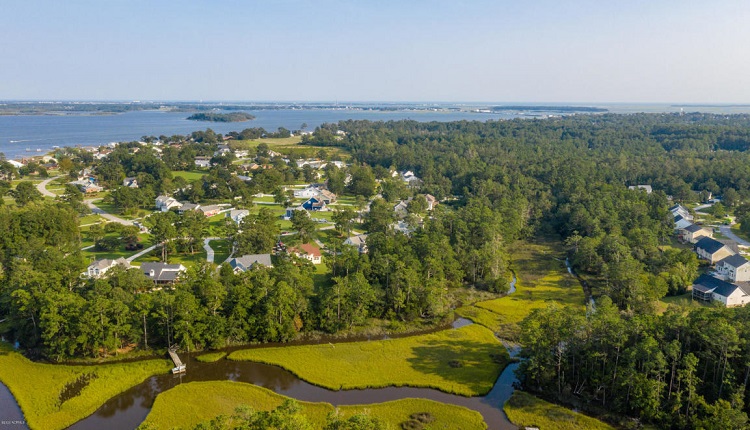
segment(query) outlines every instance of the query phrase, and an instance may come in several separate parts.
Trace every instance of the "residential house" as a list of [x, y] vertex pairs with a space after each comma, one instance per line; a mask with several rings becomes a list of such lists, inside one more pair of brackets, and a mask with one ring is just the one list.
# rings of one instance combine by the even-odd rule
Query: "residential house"
[[412, 188], [421, 186], [422, 182], [412, 171], [405, 171], [400, 174], [401, 180], [407, 184], [407, 186], [412, 187]]
[[391, 228], [396, 232], [398, 232], [404, 234], [408, 236], [416, 230], [413, 227], [409, 226], [409, 224], [404, 221], [398, 221], [398, 222], [391, 224]]
[[222, 210], [222, 207], [218, 205], [210, 205], [206, 206], [202, 206], [197, 209], [202, 212], [204, 216], [209, 217], [216, 215]]
[[320, 191], [316, 188], [312, 187], [306, 187], [306, 188], [299, 190], [294, 190], [293, 194], [294, 198], [301, 198], [308, 199], [314, 197], [318, 195]]
[[97, 278], [103, 275], [113, 267], [120, 266], [127, 269], [131, 267], [130, 263], [126, 259], [122, 258], [119, 258], [115, 260], [109, 259], [103, 259], [92, 262], [88, 267], [87, 272], [87, 276], [91, 278]]
[[194, 163], [197, 167], [206, 168], [211, 167], [211, 157], [199, 156], [195, 158]]
[[322, 253], [319, 247], [313, 244], [302, 244], [295, 247], [289, 247], [289, 252], [297, 256], [297, 257], [306, 259], [310, 261], [316, 265], [321, 264], [322, 260]]
[[186, 268], [180, 264], [152, 263], [142, 263], [141, 269], [145, 276], [146, 276], [157, 284], [172, 284], [178, 280], [181, 274], [185, 272]]
[[713, 237], [713, 232], [711, 228], [708, 228], [694, 224], [690, 224], [688, 227], [683, 228], [678, 231], [678, 235], [679, 239], [685, 242], [691, 243], [695, 244], [701, 237]]
[[692, 295], [693, 299], [709, 302], [719, 302], [728, 307], [738, 306], [742, 306], [750, 302], [750, 289], [747, 284], [734, 284], [705, 274], [698, 277], [694, 282], [692, 286]]
[[424, 196], [427, 203], [427, 210], [430, 211], [434, 209], [439, 203], [438, 201], [433, 195], [429, 194], [425, 194]]
[[692, 219], [689, 220], [685, 218], [681, 215], [677, 215], [674, 219], [675, 227], [674, 227], [676, 231], [678, 231], [682, 229], [684, 229], [692, 225]]
[[712, 265], [726, 257], [737, 253], [729, 247], [729, 246], [710, 237], [703, 237], [696, 242], [695, 246], [695, 250], [699, 257], [709, 261]]
[[356, 247], [359, 253], [363, 254], [368, 252], [367, 243], [366, 245], [366, 240], [368, 236], [367, 234], [357, 234], [359, 235], [352, 236], [348, 238], [344, 241], [344, 245]]
[[302, 206], [305, 210], [312, 211], [327, 211], [329, 210], [326, 205], [322, 200], [317, 197], [312, 197], [302, 204]]
[[76, 186], [85, 194], [89, 194], [101, 192], [104, 188], [100, 186], [96, 185], [95, 180], [91, 179], [85, 179], [71, 182], [69, 183]]
[[732, 282], [750, 282], [750, 261], [738, 254], [734, 254], [724, 258], [716, 264], [716, 272], [725, 279]]
[[284, 215], [282, 215], [282, 219], [287, 220], [291, 220], [294, 211], [305, 211], [304, 207], [301, 204], [300, 206], [294, 207], [287, 207]]
[[693, 222], [693, 217], [688, 210], [688, 209], [683, 206], [679, 204], [673, 206], [669, 209], [673, 216], [674, 217], [680, 216], [690, 222]]
[[651, 194], [653, 191], [651, 185], [636, 185], [632, 186], [629, 186], [628, 189], [631, 190], [641, 190], [646, 191], [647, 194]]
[[123, 186], [131, 188], [139, 188], [137, 178], [133, 177], [128, 177], [123, 180]]
[[337, 194], [333, 193], [326, 189], [319, 189], [319, 193], [316, 197], [323, 201], [326, 205], [327, 204], [335, 203], [337, 199]]
[[405, 218], [408, 214], [408, 204], [411, 200], [411, 196], [409, 199], [400, 201], [395, 205], [393, 210], [398, 218], [401, 219]]
[[185, 212], [194, 210], [198, 210], [201, 206], [200, 204], [195, 204], [187, 202], [183, 202], [179, 208], [178, 211], [180, 214], [184, 214]]
[[273, 267], [270, 254], [252, 254], [234, 258], [229, 261], [229, 265], [231, 266], [235, 273], [243, 272], [251, 269], [256, 266]]
[[235, 210], [228, 211], [226, 216], [230, 218], [239, 226], [242, 220], [243, 219], [250, 214], [249, 210], [239, 209], [240, 210], [235, 209]]
[[162, 212], [166, 212], [173, 208], [180, 208], [183, 204], [179, 202], [171, 196], [163, 195], [159, 195], [156, 199], [155, 205], [157, 209]]

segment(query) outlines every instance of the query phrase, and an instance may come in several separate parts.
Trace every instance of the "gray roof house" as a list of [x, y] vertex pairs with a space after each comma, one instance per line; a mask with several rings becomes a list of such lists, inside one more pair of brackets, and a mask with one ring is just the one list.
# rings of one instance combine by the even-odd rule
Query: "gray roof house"
[[237, 209], [227, 212], [226, 216], [230, 218], [238, 225], [241, 223], [242, 219], [250, 214], [249, 210], [241, 209]]
[[367, 247], [366, 240], [368, 236], [367, 234], [361, 234], [353, 236], [348, 238], [344, 241], [344, 245], [352, 246], [356, 247], [359, 253], [367, 253], [368, 251]]
[[709, 261], [710, 263], [715, 264], [724, 258], [735, 254], [735, 251], [725, 244], [709, 237], [703, 237], [697, 241], [695, 245], [695, 250], [699, 257]]
[[153, 263], [142, 263], [141, 270], [144, 274], [146, 276], [157, 284], [173, 284], [186, 269], [183, 265], [179, 264]]
[[105, 274], [109, 270], [114, 267], [119, 266], [126, 268], [130, 268], [131, 266], [127, 260], [123, 258], [119, 258], [115, 260], [107, 259], [103, 259], [95, 261], [90, 264], [87, 269], [86, 276], [93, 278], [97, 278]]
[[232, 258], [229, 262], [229, 264], [233, 269], [235, 273], [242, 272], [249, 270], [257, 265], [268, 267], [273, 267], [270, 254], [253, 254], [249, 255], [245, 255], [240, 257]]
[[728, 307], [737, 306], [743, 306], [750, 301], [750, 289], [747, 283], [736, 284], [727, 282], [705, 274], [698, 277], [694, 282], [692, 286], [692, 297], [696, 300], [720, 302]]
[[732, 282], [746, 282], [750, 281], [750, 262], [744, 257], [738, 254], [734, 254], [724, 258], [716, 264], [716, 272], [722, 276], [725, 279]]

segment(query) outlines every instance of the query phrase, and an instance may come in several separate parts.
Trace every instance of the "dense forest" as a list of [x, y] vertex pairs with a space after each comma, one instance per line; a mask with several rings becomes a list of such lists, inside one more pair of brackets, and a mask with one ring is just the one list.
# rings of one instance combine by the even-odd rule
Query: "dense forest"
[[[721, 116], [706, 114], [604, 114], [533, 120], [440, 123], [347, 121], [321, 126], [302, 143], [319, 149], [344, 148], [355, 162], [349, 168], [326, 167], [325, 176], [332, 191], [357, 196], [363, 207], [377, 193], [363, 219], [369, 254], [337, 249], [328, 260], [331, 275], [323, 282], [314, 282], [314, 268], [294, 258], [281, 258], [270, 268], [235, 274], [226, 265], [217, 272], [209, 263], [196, 265], [175, 288], [150, 292], [151, 282], [139, 270], [113, 270], [112, 275], [99, 279], [80, 279], [87, 264], [80, 256], [80, 230], [75, 218], [81, 199], [71, 190], [54, 204], [31, 199], [15, 207], [0, 207], [0, 228], [7, 232], [0, 240], [0, 314], [2, 335], [51, 360], [106, 353], [126, 344], [160, 348], [176, 342], [186, 348], [217, 348], [231, 343], [285, 341], [305, 332], [335, 332], [363, 325], [372, 317], [398, 325], [415, 321], [438, 321], [449, 316], [457, 293], [471, 288], [497, 292], [506, 290], [515, 242], [542, 236], [566, 242], [574, 269], [592, 279], [596, 310], [578, 316], [553, 307], [533, 313], [522, 325], [524, 388], [563, 401], [677, 428], [730, 428], [746, 421], [750, 348], [746, 310], [718, 308], [656, 312], [655, 302], [665, 295], [683, 292], [697, 275], [699, 265], [691, 250], [661, 249], [672, 238], [672, 219], [667, 209], [674, 202], [696, 202], [707, 193], [723, 196], [723, 204], [739, 213], [750, 214], [750, 116]], [[118, 187], [111, 194], [119, 206], [149, 207], [157, 194], [169, 193], [192, 202], [212, 202], [237, 198], [238, 205], [252, 205], [252, 195], [259, 191], [272, 192], [287, 181], [306, 177], [311, 172], [269, 154], [268, 148], [256, 148], [260, 161], [272, 167], [253, 172], [250, 183], [236, 178], [231, 156], [213, 155], [220, 139], [210, 130], [170, 139], [179, 145], [165, 146], [160, 155], [146, 149], [131, 151], [138, 143], [121, 145], [100, 162], [73, 151], [64, 155], [73, 166], [91, 165], [102, 182], [117, 186], [126, 175], [145, 185], [131, 192]], [[279, 232], [272, 216], [262, 210], [243, 220], [240, 228], [225, 232], [244, 253], [270, 252]], [[178, 246], [194, 246], [202, 230], [199, 222], [168, 213], [149, 217], [153, 234]], [[409, 210], [410, 236], [393, 231], [393, 201], [429, 193], [443, 201], [429, 216], [415, 203]], [[192, 186], [170, 172], [190, 166], [196, 155], [211, 156], [217, 164]], [[418, 189], [408, 189], [390, 177], [390, 169], [411, 170], [423, 181]], [[352, 229], [354, 213], [337, 214], [336, 228], [343, 234]], [[629, 190], [628, 185], [651, 184], [654, 193]], [[294, 225], [304, 232], [304, 219]]]
[[240, 122], [249, 121], [255, 119], [255, 116], [244, 112], [218, 113], [211, 112], [206, 113], [195, 113], [186, 118], [189, 120], [219, 122]]

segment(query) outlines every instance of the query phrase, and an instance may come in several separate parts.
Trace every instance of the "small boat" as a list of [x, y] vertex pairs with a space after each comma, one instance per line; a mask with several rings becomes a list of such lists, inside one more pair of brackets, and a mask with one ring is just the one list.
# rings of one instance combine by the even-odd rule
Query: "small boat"
[[185, 373], [186, 371], [186, 365], [182, 364], [182, 365], [175, 367], [172, 369], [172, 373], [174, 374]]

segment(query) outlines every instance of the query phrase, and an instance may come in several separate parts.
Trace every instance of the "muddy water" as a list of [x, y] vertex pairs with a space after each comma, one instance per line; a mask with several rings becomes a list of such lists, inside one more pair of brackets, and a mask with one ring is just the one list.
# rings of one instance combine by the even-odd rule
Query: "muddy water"
[[[423, 398], [466, 407], [480, 412], [491, 429], [508, 430], [518, 428], [507, 420], [501, 407], [513, 392], [513, 382], [517, 380], [513, 372], [518, 365], [514, 362], [504, 369], [490, 393], [483, 397], [464, 397], [445, 393], [431, 389], [404, 387], [395, 387], [376, 389], [333, 391], [312, 385], [301, 380], [289, 372], [278, 367], [252, 362], [237, 362], [224, 359], [214, 363], [200, 363], [191, 355], [181, 356], [187, 365], [188, 373], [181, 375], [160, 375], [152, 377], [143, 383], [108, 401], [92, 415], [70, 427], [75, 430], [122, 429], [134, 429], [146, 418], [157, 395], [179, 384], [196, 381], [226, 380], [249, 383], [261, 386], [283, 395], [303, 401], [327, 402], [337, 406], [376, 403], [407, 398]], [[460, 327], [472, 323], [468, 320], [460, 319], [454, 323], [454, 327]], [[511, 350], [513, 356], [517, 350]]]

